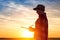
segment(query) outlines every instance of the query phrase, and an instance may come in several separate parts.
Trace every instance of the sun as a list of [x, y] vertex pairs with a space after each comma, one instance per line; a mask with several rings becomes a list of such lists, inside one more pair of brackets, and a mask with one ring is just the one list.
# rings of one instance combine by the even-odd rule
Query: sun
[[22, 36], [25, 38], [33, 38], [34, 36], [34, 32], [30, 32], [29, 30], [25, 30], [22, 32]]

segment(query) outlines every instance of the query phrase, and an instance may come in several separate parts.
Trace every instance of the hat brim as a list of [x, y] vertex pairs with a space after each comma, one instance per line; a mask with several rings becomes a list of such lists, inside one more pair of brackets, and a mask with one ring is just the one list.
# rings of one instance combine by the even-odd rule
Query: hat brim
[[33, 8], [33, 10], [37, 10], [37, 8]]
[[38, 8], [33, 8], [33, 10], [38, 10]]

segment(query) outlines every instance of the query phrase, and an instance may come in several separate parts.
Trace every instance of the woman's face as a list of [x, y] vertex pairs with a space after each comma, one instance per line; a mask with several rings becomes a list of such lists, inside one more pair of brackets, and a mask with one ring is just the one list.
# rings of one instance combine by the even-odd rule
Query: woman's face
[[43, 14], [43, 11], [39, 10], [36, 11], [38, 15]]

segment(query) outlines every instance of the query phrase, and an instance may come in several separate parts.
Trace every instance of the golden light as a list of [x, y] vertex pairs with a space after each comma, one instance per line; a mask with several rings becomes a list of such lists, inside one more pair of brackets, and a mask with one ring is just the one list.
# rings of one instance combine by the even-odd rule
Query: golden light
[[34, 34], [34, 32], [30, 32], [29, 30], [25, 30], [23, 31], [21, 36], [23, 36], [25, 38], [33, 38]]

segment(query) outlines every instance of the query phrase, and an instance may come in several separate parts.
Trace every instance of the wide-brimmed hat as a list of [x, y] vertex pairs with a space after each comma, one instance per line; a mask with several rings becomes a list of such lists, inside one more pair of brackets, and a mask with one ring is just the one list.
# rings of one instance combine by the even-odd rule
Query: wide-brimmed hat
[[41, 4], [38, 4], [35, 9], [34, 7], [33, 10], [37, 10], [36, 11], [38, 10], [45, 11], [45, 6]]

